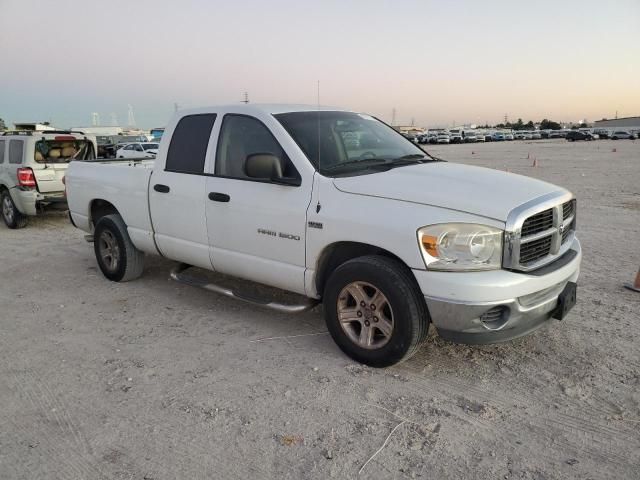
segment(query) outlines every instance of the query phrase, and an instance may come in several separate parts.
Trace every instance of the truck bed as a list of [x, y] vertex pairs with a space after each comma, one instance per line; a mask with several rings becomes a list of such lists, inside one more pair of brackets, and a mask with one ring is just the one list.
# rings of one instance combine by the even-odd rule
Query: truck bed
[[148, 187], [155, 163], [155, 159], [126, 160], [90, 161], [76, 161], [71, 163], [66, 175], [66, 185], [68, 194], [68, 202], [71, 218], [77, 227], [87, 232], [91, 233], [93, 229], [91, 222], [91, 209], [96, 201], [107, 202], [114, 206], [120, 213], [128, 227], [133, 243], [152, 241], [152, 226], [150, 216], [148, 200]]

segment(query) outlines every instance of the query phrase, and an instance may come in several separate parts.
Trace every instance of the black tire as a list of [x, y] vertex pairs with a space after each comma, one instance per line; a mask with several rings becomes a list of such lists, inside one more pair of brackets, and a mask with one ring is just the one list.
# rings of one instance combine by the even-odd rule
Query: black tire
[[13, 201], [10, 194], [7, 190], [2, 190], [0, 197], [0, 209], [2, 212], [3, 219], [8, 228], [13, 229], [17, 229], [24, 228], [27, 224], [27, 216], [20, 212]]
[[[329, 277], [324, 290], [323, 300], [325, 319], [328, 329], [336, 343], [345, 354], [357, 361], [373, 367], [386, 367], [403, 361], [415, 354], [427, 335], [430, 319], [424, 298], [411, 272], [407, 267], [396, 260], [381, 256], [364, 256], [346, 262], [338, 267]], [[339, 297], [345, 287], [354, 282], [362, 282], [375, 287], [385, 296], [392, 312], [393, 324], [391, 334], [386, 343], [378, 348], [364, 348], [350, 338], [338, 319], [338, 302], [345, 299]], [[372, 315], [371, 310], [366, 315]]]
[[[144, 266], [144, 254], [134, 246], [128, 234], [126, 226], [121, 216], [117, 214], [111, 214], [103, 217], [98, 221], [94, 231], [94, 250], [97, 262], [104, 276], [111, 281], [122, 282], [133, 280], [141, 276]], [[107, 256], [107, 252], [111, 252], [111, 256]]]

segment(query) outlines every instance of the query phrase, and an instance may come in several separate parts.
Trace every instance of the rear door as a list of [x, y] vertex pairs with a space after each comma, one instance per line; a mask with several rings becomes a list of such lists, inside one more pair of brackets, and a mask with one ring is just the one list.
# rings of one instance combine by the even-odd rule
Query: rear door
[[216, 113], [188, 115], [181, 117], [176, 124], [166, 130], [171, 139], [168, 146], [161, 145], [160, 158], [164, 155], [166, 159], [163, 170], [159, 164], [152, 174], [149, 187], [149, 198], [152, 221], [157, 245], [162, 254], [169, 258], [207, 269], [212, 269], [209, 253], [209, 244], [205, 217], [206, 185], [206, 178], [204, 174], [207, 162], [207, 152], [210, 147], [212, 129], [216, 120]]
[[[211, 250], [211, 259], [216, 271], [304, 294], [306, 211], [311, 200], [312, 178], [303, 178], [282, 145], [285, 138], [277, 138], [283, 133], [272, 129], [258, 119], [250, 115], [227, 113], [222, 121], [216, 149], [215, 174], [206, 179], [206, 214]], [[284, 177], [301, 178], [301, 185], [296, 186], [275, 184], [267, 180], [256, 180], [247, 176], [244, 167], [247, 156], [258, 153], [267, 153], [277, 156], [281, 161]], [[277, 122], [272, 117], [264, 121]]]

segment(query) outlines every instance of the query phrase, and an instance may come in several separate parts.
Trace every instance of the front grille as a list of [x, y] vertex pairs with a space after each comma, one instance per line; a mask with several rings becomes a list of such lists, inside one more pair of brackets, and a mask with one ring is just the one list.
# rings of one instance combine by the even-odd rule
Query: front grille
[[547, 264], [560, 257], [570, 248], [576, 224], [576, 199], [572, 199], [552, 206], [531, 215], [522, 220], [520, 231], [514, 230], [515, 235], [510, 234], [506, 236], [504, 260], [503, 264], [507, 268], [529, 271]]
[[549, 209], [534, 215], [526, 219], [522, 227], [522, 237], [527, 237], [549, 229], [553, 226], [553, 209]]
[[571, 200], [569, 201], [564, 203], [563, 206], [563, 219], [567, 219], [573, 215], [575, 210], [575, 200]]
[[520, 263], [525, 266], [550, 254], [552, 236], [547, 236], [540, 239], [529, 242], [521, 245], [520, 254]]

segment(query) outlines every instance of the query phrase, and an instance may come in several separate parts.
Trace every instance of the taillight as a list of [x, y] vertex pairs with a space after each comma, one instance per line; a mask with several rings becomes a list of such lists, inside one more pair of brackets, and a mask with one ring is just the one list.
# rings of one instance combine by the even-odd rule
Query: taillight
[[22, 187], [36, 187], [36, 181], [33, 170], [30, 168], [18, 168], [17, 171], [18, 185]]

